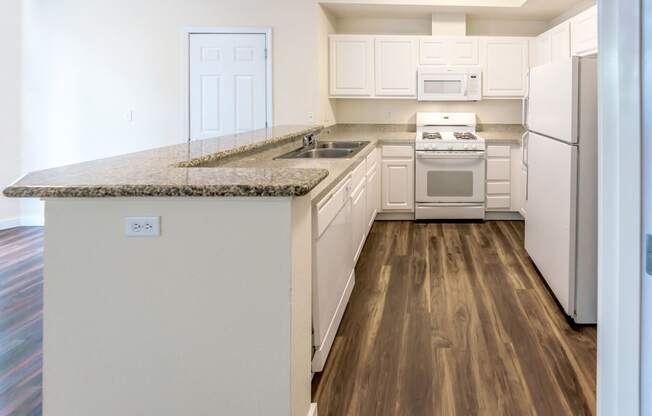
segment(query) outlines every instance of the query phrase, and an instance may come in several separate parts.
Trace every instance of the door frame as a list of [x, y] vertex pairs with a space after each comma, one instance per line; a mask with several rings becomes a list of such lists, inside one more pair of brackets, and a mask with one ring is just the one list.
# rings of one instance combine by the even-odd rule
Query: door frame
[[641, 414], [641, 360], [642, 354], [641, 335], [642, 311], [641, 307], [642, 285], [642, 137], [641, 50], [642, 10], [641, 0], [598, 0], [599, 68], [599, 104], [599, 169], [598, 306], [597, 395], [597, 412], [604, 416]]
[[266, 127], [273, 127], [273, 80], [272, 71], [273, 67], [272, 62], [273, 58], [272, 41], [272, 27], [202, 27], [187, 27], [182, 30], [182, 43], [181, 68], [183, 100], [184, 101], [180, 136], [183, 142], [191, 142], [190, 125], [190, 36], [193, 34], [263, 34], [266, 38]]

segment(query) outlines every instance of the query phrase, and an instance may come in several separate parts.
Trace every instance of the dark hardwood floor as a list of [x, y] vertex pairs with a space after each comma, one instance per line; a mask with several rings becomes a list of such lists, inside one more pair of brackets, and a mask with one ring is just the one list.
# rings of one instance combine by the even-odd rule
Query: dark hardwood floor
[[464, 415], [595, 415], [596, 330], [594, 326], [575, 327], [567, 321], [524, 250], [524, 230], [521, 222], [491, 221], [483, 223], [445, 223], [375, 222], [356, 270], [356, 285], [324, 370], [313, 379], [313, 400], [317, 402], [319, 416], [366, 415]]
[[43, 232], [41, 227], [26, 227], [0, 231], [0, 416], [30, 416], [41, 415], [42, 344], [43, 248]]

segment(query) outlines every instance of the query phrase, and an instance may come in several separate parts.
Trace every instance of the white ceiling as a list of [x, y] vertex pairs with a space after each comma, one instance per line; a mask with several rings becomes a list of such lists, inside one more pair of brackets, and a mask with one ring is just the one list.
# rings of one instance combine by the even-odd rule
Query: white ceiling
[[433, 12], [453, 12], [466, 13], [469, 18], [488, 18], [549, 21], [586, 0], [353, 0], [358, 2], [354, 4], [344, 0], [328, 0], [320, 3], [338, 18], [348, 17], [361, 18], [429, 18]]

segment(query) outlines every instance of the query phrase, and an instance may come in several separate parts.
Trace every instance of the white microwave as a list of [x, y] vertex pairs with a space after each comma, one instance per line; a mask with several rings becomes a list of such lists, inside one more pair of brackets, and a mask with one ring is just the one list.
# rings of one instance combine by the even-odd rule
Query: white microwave
[[418, 101], [478, 101], [482, 99], [482, 83], [481, 85], [482, 72], [480, 67], [457, 67], [435, 66], [419, 66], [418, 71]]

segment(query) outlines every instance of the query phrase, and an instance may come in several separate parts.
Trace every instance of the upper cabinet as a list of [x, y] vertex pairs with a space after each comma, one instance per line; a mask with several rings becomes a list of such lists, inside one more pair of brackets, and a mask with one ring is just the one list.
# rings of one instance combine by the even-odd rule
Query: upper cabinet
[[381, 36], [375, 38], [375, 93], [377, 96], [406, 97], [416, 97], [417, 77], [418, 42], [415, 38], [406, 36]]
[[478, 65], [479, 61], [479, 54], [478, 39], [473, 37], [422, 37], [419, 41], [419, 63], [422, 65]]
[[522, 97], [526, 94], [527, 84], [527, 74], [529, 66], [529, 59], [528, 38], [510, 37], [487, 37], [480, 40], [480, 59], [483, 70], [483, 97]]
[[598, 49], [598, 39], [597, 6], [593, 6], [593, 7], [577, 15], [570, 20], [571, 40], [571, 50], [573, 55], [581, 56], [596, 53]]
[[360, 36], [332, 35], [330, 39], [330, 96], [355, 96], [368, 97], [374, 94], [374, 38], [370, 36]]
[[535, 48], [535, 59], [530, 66], [536, 66], [558, 61], [570, 56], [570, 45], [571, 41], [570, 28], [570, 22], [565, 22], [545, 32], [537, 37], [534, 42]]

